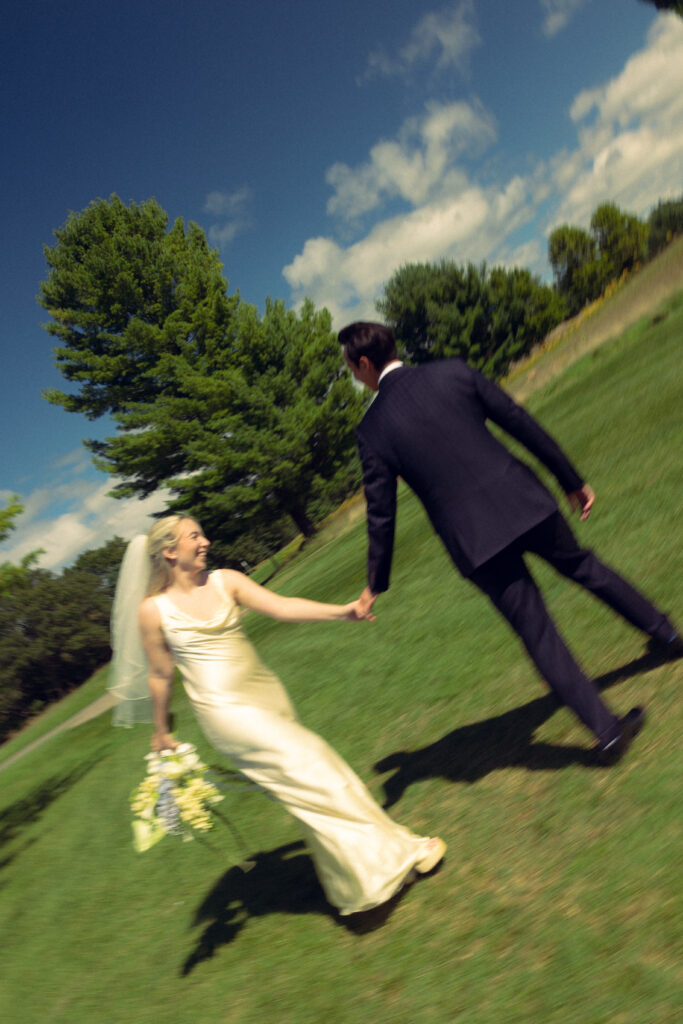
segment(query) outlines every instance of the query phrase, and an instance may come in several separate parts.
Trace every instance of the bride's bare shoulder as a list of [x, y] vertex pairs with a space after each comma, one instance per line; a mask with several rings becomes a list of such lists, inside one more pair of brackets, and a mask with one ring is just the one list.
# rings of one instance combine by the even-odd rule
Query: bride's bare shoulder
[[154, 626], [160, 623], [160, 616], [157, 604], [153, 596], [148, 596], [143, 600], [139, 606], [138, 614], [139, 622], [144, 626]]

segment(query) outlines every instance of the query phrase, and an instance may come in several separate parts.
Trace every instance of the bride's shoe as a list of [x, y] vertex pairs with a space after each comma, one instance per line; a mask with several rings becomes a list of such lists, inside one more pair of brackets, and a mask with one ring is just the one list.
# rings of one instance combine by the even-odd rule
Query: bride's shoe
[[418, 874], [426, 874], [433, 870], [443, 859], [447, 848], [445, 842], [439, 837], [425, 839], [423, 846], [424, 851], [419, 859], [414, 866]]

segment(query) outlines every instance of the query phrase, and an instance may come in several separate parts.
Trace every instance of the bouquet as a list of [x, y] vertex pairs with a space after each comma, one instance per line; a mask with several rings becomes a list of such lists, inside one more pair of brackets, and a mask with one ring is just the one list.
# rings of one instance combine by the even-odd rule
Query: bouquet
[[172, 750], [145, 755], [148, 763], [147, 775], [131, 795], [130, 800], [133, 816], [133, 841], [135, 849], [140, 853], [148, 850], [167, 834], [180, 836], [184, 841], [193, 840], [195, 834], [210, 831], [214, 826], [213, 806], [223, 799], [216, 786], [205, 777], [209, 768], [198, 758], [194, 744], [184, 743]]

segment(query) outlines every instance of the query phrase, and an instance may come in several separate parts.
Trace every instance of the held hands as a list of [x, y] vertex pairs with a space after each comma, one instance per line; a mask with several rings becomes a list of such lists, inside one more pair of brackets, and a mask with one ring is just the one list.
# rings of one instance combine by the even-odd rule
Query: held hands
[[579, 489], [567, 494], [567, 498], [572, 509], [581, 509], [580, 520], [583, 521], [588, 518], [595, 499], [595, 494], [590, 486], [586, 483]]
[[347, 611], [345, 618], [350, 621], [374, 621], [376, 617], [372, 612], [372, 609], [376, 596], [366, 587], [358, 599], [347, 606]]
[[374, 621], [375, 617], [372, 613], [363, 611], [360, 601], [358, 600], [347, 605], [344, 619], [348, 621]]

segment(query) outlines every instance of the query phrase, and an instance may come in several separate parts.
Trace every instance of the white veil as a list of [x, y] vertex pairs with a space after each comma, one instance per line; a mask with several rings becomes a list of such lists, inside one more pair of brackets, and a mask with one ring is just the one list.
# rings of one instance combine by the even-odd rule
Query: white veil
[[119, 571], [111, 618], [111, 635], [113, 654], [109, 675], [108, 690], [117, 700], [112, 719], [113, 725], [130, 727], [137, 723], [153, 723], [153, 706], [148, 684], [149, 667], [142, 643], [138, 619], [139, 605], [147, 594], [151, 567], [148, 551], [146, 535], [138, 535], [128, 545]]

